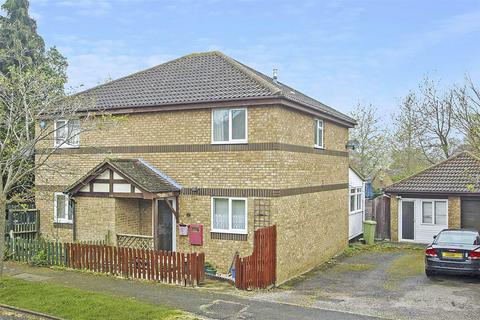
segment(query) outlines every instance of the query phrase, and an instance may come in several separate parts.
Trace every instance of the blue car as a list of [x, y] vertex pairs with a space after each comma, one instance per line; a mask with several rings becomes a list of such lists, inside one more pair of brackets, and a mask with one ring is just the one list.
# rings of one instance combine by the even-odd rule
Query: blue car
[[425, 272], [428, 277], [434, 276], [439, 273], [460, 274], [480, 275], [480, 236], [478, 231], [465, 229], [445, 229], [436, 235], [433, 242], [425, 249]]

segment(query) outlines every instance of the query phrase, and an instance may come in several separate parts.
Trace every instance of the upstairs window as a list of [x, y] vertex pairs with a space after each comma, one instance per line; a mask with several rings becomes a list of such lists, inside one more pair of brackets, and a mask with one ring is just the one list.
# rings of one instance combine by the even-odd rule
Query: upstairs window
[[80, 120], [55, 120], [55, 126], [54, 131], [55, 147], [64, 148], [75, 148], [79, 147], [80, 141], [79, 137], [80, 133]]
[[315, 148], [324, 148], [324, 124], [323, 120], [317, 119], [315, 121]]
[[212, 112], [212, 143], [247, 143], [247, 110], [243, 108], [241, 109], [214, 109]]
[[54, 221], [57, 223], [71, 223], [73, 222], [72, 213], [70, 209], [69, 202], [69, 196], [63, 193], [58, 192], [54, 194]]

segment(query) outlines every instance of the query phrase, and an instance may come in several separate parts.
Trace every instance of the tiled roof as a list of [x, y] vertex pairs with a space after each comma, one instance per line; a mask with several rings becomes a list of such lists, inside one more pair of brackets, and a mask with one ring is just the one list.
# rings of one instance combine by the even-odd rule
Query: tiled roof
[[78, 94], [93, 100], [97, 108], [105, 110], [178, 104], [228, 101], [255, 98], [283, 98], [319, 111], [346, 122], [351, 125], [355, 125], [355, 120], [318, 101], [299, 92], [219, 52], [207, 52], [205, 53], [191, 54], [134, 74], [127, 76], [79, 93]]
[[462, 152], [446, 160], [424, 170], [412, 176], [402, 180], [384, 189], [384, 191], [390, 193], [438, 193], [449, 194], [466, 193], [470, 194], [475, 193], [479, 193], [478, 179], [480, 179], [480, 159], [468, 152]]
[[115, 159], [111, 160], [107, 160], [114, 168], [131, 180], [144, 190], [153, 193], [163, 192], [180, 191], [181, 186], [165, 174], [151, 165], [140, 159]]
[[150, 193], [170, 192], [179, 191], [182, 187], [174, 180], [161, 171], [141, 159], [107, 159], [98, 165], [83, 177], [65, 190], [69, 192], [77, 188], [77, 186], [86, 184], [84, 182], [87, 178], [97, 176], [103, 172], [105, 167], [109, 165], [116, 171], [130, 180], [138, 187]]

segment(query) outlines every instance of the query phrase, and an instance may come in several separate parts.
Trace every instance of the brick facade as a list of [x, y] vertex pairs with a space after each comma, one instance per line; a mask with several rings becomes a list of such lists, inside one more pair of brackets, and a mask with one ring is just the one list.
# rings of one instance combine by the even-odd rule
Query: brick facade
[[[186, 237], [176, 236], [177, 251], [202, 251], [206, 253], [206, 258], [224, 272], [229, 266], [236, 251], [245, 256], [252, 251], [254, 226], [253, 207], [256, 194], [264, 193], [271, 197], [271, 221], [278, 225], [278, 283], [309, 269], [340, 251], [347, 245], [348, 231], [348, 159], [345, 147], [348, 137], [348, 129], [329, 121], [325, 121], [325, 151], [314, 150], [314, 117], [306, 114], [279, 106], [248, 107], [248, 146], [211, 146], [211, 109], [191, 110], [138, 114], [115, 117], [100, 129], [83, 133], [80, 138], [80, 149], [66, 150], [52, 156], [49, 162], [62, 164], [67, 169], [62, 175], [46, 170], [38, 172], [36, 180], [38, 187], [37, 207], [41, 210], [41, 231], [44, 236], [56, 236], [64, 240], [70, 240], [73, 230], [53, 225], [53, 191], [60, 191], [77, 180], [107, 157], [130, 158], [142, 158], [174, 179], [186, 189], [210, 190], [203, 194], [182, 194], [179, 198], [180, 224], [200, 223], [204, 225], [204, 246], [198, 247], [189, 245]], [[137, 234], [151, 235], [151, 204], [146, 200], [77, 197], [77, 236], [79, 240], [97, 239], [108, 234], [137, 232]], [[248, 210], [248, 232], [247, 241], [211, 239], [210, 233], [211, 205], [211, 196], [230, 190], [254, 190], [247, 194]], [[102, 151], [112, 147], [121, 147], [142, 145], [144, 152], [131, 152], [127, 148], [113, 154]], [[148, 146], [154, 146], [162, 152], [150, 152]], [[270, 190], [280, 190], [282, 197]], [[173, 150], [158, 146], [174, 146]]]

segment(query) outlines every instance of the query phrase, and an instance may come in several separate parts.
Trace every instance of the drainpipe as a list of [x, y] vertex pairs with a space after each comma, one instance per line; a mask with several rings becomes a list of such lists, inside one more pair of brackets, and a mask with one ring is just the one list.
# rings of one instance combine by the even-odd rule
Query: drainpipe
[[75, 198], [70, 198], [71, 200], [71, 205], [70, 209], [72, 210], [72, 233], [73, 241], [75, 242], [77, 237], [76, 230], [76, 202]]

